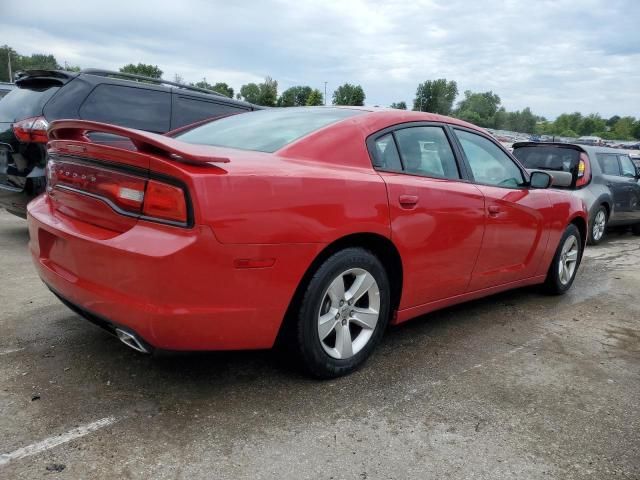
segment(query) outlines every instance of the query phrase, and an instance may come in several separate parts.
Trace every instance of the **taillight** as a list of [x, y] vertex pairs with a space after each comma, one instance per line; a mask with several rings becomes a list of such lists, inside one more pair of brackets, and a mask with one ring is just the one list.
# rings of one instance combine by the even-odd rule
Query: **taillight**
[[187, 209], [184, 191], [179, 187], [159, 182], [155, 180], [149, 180], [147, 183], [143, 209], [143, 214], [148, 217], [184, 223], [187, 223]]
[[579, 159], [577, 175], [576, 187], [582, 187], [586, 185], [590, 182], [591, 178], [591, 172], [589, 160], [587, 153], [581, 153]]
[[47, 131], [49, 124], [47, 120], [41, 116], [36, 117], [31, 117], [18, 121], [13, 124], [13, 130], [16, 137], [20, 142], [27, 143], [47, 143], [48, 139]]
[[46, 168], [47, 172], [47, 191], [51, 197], [55, 197], [55, 189], [61, 189], [71, 191], [97, 198], [108, 203], [116, 212], [137, 216], [143, 216], [149, 220], [164, 222], [175, 222], [186, 225], [188, 221], [188, 213], [185, 193], [182, 188], [155, 180], [150, 180], [130, 174], [81, 162], [61, 160], [50, 158]]

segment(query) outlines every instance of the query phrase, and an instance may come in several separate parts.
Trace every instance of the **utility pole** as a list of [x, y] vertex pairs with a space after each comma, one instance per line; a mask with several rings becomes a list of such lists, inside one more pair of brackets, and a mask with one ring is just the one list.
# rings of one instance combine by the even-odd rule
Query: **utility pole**
[[326, 107], [327, 101], [327, 81], [325, 81], [324, 84], [324, 104]]
[[8, 49], [8, 65], [9, 79], [9, 83], [13, 83], [13, 78], [11, 66], [11, 51], [12, 50]]

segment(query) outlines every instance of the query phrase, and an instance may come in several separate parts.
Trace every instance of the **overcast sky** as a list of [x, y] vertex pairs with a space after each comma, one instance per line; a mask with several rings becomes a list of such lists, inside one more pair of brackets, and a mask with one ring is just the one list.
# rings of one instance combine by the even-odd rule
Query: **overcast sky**
[[158, 64], [168, 80], [179, 74], [187, 81], [197, 81], [205, 77], [211, 83], [224, 80], [237, 91], [243, 83], [259, 81], [268, 74], [278, 81], [280, 92], [293, 85], [310, 85], [323, 91], [326, 80], [329, 96], [338, 85], [347, 82], [363, 85], [367, 105], [388, 106], [391, 102], [405, 100], [410, 107], [418, 83], [428, 79], [444, 78], [457, 81], [460, 94], [465, 90], [497, 92], [508, 111], [530, 106], [534, 113], [552, 118], [565, 111], [597, 112], [607, 118], [615, 114], [640, 116], [640, 0], [469, 1], [444, 0], [376, 1], [324, 0], [202, 1], [196, 0], [152, 1], [143, 0], [57, 1], [0, 0], [0, 44], [7, 43], [22, 54], [53, 53], [60, 63], [115, 69], [129, 62]]

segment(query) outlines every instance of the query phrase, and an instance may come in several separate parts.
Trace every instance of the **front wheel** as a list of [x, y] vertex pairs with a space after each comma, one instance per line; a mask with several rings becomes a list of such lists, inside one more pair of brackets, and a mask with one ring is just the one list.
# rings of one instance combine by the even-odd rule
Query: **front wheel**
[[579, 230], [575, 225], [570, 224], [566, 229], [560, 241], [547, 275], [545, 286], [547, 292], [555, 295], [559, 295], [563, 294], [570, 289], [575, 278], [580, 263], [582, 251], [582, 242]]
[[381, 338], [388, 323], [390, 312], [390, 288], [387, 274], [379, 259], [370, 252], [361, 248], [347, 248], [332, 255], [318, 269], [309, 282], [298, 311], [297, 320], [296, 348], [307, 370], [313, 375], [320, 378], [330, 378], [347, 374], [359, 367], [371, 353]]

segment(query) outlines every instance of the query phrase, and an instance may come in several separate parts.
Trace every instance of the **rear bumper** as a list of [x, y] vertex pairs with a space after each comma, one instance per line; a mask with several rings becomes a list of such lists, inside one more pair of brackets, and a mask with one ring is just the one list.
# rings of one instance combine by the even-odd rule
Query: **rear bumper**
[[[118, 234], [54, 213], [46, 196], [41, 196], [29, 204], [28, 215], [31, 255], [40, 277], [54, 292], [87, 318], [83, 311], [109, 325], [123, 327], [134, 332], [152, 347], [170, 350], [216, 350], [268, 348], [273, 345], [291, 298], [307, 267], [322, 248], [322, 244], [278, 245], [221, 245], [210, 228], [202, 225], [187, 229], [153, 224], [141, 221], [125, 233]], [[245, 258], [272, 258], [276, 261], [270, 268], [238, 268], [234, 260]]]
[[39, 195], [44, 192], [46, 185], [45, 177], [27, 177], [24, 188], [15, 187], [6, 184], [0, 183], [0, 207], [15, 215], [26, 218], [27, 206], [29, 202]]

